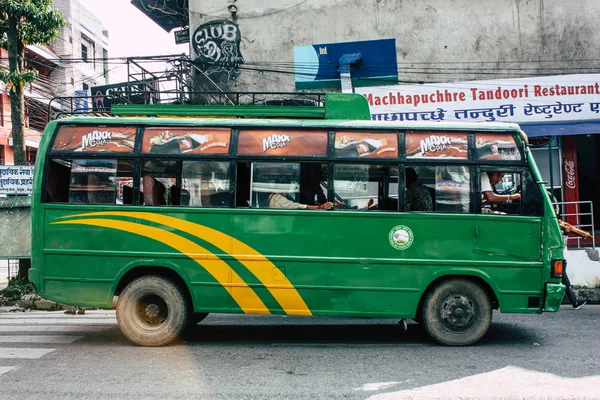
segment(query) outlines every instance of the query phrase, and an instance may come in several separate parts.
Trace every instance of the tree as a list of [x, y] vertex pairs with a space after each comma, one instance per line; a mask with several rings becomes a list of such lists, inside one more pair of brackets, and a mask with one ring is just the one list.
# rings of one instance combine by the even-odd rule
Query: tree
[[0, 46], [8, 50], [9, 68], [0, 70], [0, 80], [8, 85], [11, 102], [11, 115], [14, 158], [15, 165], [26, 165], [24, 138], [24, 122], [25, 114], [23, 86], [27, 83], [32, 83], [36, 78], [39, 71], [32, 69], [26, 69], [24, 61], [24, 49], [27, 44], [48, 44], [56, 38], [59, 28], [63, 26], [65, 22], [59, 10], [52, 6], [52, 0], [0, 0]]

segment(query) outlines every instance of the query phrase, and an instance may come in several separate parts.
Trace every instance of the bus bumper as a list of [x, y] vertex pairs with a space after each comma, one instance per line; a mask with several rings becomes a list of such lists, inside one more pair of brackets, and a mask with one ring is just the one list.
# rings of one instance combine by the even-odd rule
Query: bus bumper
[[560, 284], [546, 283], [545, 296], [544, 311], [549, 312], [554, 312], [558, 311], [563, 301], [564, 296], [566, 287], [564, 285]]

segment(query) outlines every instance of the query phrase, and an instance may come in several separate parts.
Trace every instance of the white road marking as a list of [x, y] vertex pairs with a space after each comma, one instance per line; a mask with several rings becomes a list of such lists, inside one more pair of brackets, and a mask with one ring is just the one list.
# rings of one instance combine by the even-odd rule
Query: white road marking
[[42, 343], [65, 344], [69, 344], [74, 342], [83, 338], [85, 336], [58, 335], [0, 335], [0, 343]]
[[408, 382], [411, 380], [405, 380], [407, 381], [397, 382], [390, 382], [372, 383], [368, 383], [363, 385], [362, 388], [356, 389], [354, 390], [371, 391], [375, 391], [388, 389], [399, 384]]
[[56, 349], [34, 348], [0, 348], [0, 359], [15, 359], [13, 358], [22, 359], [37, 359], [49, 353], [54, 351]]
[[19, 368], [18, 367], [6, 366], [0, 366], [0, 376], [4, 374], [15, 370]]
[[62, 311], [51, 312], [45, 311], [12, 312], [8, 312], [0, 314], [0, 320], [5, 319], [9, 320], [12, 319], [42, 319], [46, 318], [69, 319], [77, 320], [86, 319], [116, 319], [116, 315], [115, 311], [108, 311], [88, 310], [85, 314], [81, 315], [66, 314]]
[[0, 325], [4, 325], [17, 323], [22, 325], [49, 324], [74, 325], [86, 324], [91, 325], [116, 325], [116, 320], [109, 319], [87, 318], [75, 318], [71, 319], [53, 318], [40, 318], [30, 319], [24, 318], [20, 319], [16, 318], [14, 319], [10, 319], [0, 318]]
[[75, 326], [59, 326], [35, 325], [30, 325], [25, 326], [21, 325], [0, 325], [0, 333], [13, 332], [82, 332], [99, 332], [104, 331], [111, 328], [110, 327], [101, 325]]
[[491, 398], [498, 399], [542, 399], [546, 400], [572, 398], [598, 398], [600, 383], [600, 375], [568, 378], [549, 373], [534, 371], [512, 366], [508, 366], [498, 370], [414, 389], [399, 391], [371, 396], [369, 400], [422, 399], [487, 399]]

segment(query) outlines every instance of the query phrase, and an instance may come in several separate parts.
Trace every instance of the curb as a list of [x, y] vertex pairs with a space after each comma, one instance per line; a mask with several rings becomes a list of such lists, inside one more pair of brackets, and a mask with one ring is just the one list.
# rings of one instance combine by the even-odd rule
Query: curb
[[587, 304], [600, 304], [600, 288], [573, 288], [578, 300], [582, 300], [587, 302]]

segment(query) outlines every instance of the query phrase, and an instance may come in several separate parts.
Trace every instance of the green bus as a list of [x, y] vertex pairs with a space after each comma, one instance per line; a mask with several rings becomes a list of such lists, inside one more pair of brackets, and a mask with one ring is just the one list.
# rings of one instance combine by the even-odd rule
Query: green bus
[[[227, 313], [410, 318], [420, 323], [437, 342], [447, 345], [470, 345], [481, 339], [490, 327], [493, 311], [532, 314], [558, 310], [562, 301], [563, 238], [554, 211], [522, 131], [516, 124], [413, 121], [371, 121], [366, 99], [354, 94], [327, 94], [324, 105], [315, 107], [158, 105], [114, 107], [113, 117], [70, 117], [49, 123], [40, 144], [33, 189], [32, 266], [28, 276], [41, 296], [68, 305], [109, 308], [116, 304], [117, 321], [124, 335], [138, 346], [166, 345], [209, 313]], [[490, 184], [500, 201], [489, 203], [481, 192]]]

